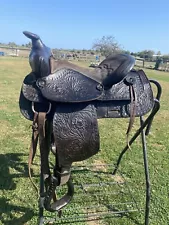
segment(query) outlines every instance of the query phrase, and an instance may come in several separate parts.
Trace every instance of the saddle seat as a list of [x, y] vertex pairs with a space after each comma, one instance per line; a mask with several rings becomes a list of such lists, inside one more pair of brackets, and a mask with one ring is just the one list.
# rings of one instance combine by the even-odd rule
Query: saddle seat
[[80, 67], [65, 60], [54, 60], [53, 56], [50, 60], [51, 70], [51, 74], [52, 74], [61, 69], [70, 69], [82, 74], [85, 76], [90, 78], [96, 81], [101, 84], [104, 88], [106, 91], [106, 89], [110, 89], [113, 85], [118, 83], [125, 78], [127, 74], [131, 71], [134, 66], [135, 62], [135, 60], [131, 55], [123, 54], [113, 54], [109, 56], [99, 64], [97, 68], [93, 69], [89, 69], [81, 67]]
[[[123, 54], [118, 54], [118, 55], [107, 57], [98, 67], [98, 68], [93, 71], [79, 67], [71, 63], [64, 61], [60, 60], [51, 62], [52, 73], [50, 75], [37, 79], [36, 84], [43, 96], [49, 100], [57, 102], [81, 102], [92, 101], [98, 99], [102, 96], [104, 92], [111, 89], [115, 85], [123, 81], [126, 77], [132, 68], [134, 64], [133, 57]], [[130, 83], [133, 82], [134, 78], [130, 79]], [[129, 81], [130, 74], [128, 78]]]

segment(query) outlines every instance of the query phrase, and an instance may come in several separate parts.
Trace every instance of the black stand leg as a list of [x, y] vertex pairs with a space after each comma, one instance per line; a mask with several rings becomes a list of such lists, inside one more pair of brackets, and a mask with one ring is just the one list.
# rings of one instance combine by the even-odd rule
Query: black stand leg
[[[146, 197], [145, 214], [145, 225], [147, 225], [149, 224], [149, 220], [150, 202], [150, 186], [149, 171], [148, 164], [147, 153], [146, 138], [144, 128], [146, 128], [147, 125], [150, 125], [155, 115], [159, 109], [160, 108], [160, 104], [158, 100], [155, 100], [154, 108], [153, 109], [151, 113], [145, 121], [143, 121], [142, 115], [140, 118], [140, 127], [135, 134], [131, 139], [129, 143], [130, 145], [135, 141], [137, 137], [141, 134], [142, 142], [143, 153], [144, 167], [145, 172], [146, 188]], [[116, 167], [115, 168], [113, 172], [113, 175], [116, 174], [118, 168], [123, 156], [128, 149], [128, 145], [126, 145], [124, 149], [122, 151], [117, 161]]]
[[[158, 100], [155, 99], [155, 102], [154, 107], [151, 113], [145, 121], [144, 123], [143, 121], [143, 125], [142, 123], [140, 127], [136, 132], [134, 136], [133, 136], [129, 142], [130, 147], [132, 144], [141, 133], [146, 126], [148, 125], [159, 109], [160, 108], [160, 104]], [[125, 147], [120, 154], [120, 155], [117, 161], [115, 168], [113, 172], [113, 175], [115, 175], [117, 171], [117, 169], [118, 169], [123, 156], [125, 154], [129, 147], [127, 144]]]
[[[149, 219], [150, 203], [150, 187], [149, 170], [148, 165], [147, 150], [146, 141], [145, 132], [143, 129], [141, 133], [142, 143], [143, 151], [144, 167], [145, 171], [146, 187], [146, 198], [145, 215], [145, 225], [148, 225], [149, 223]], [[142, 126], [144, 122], [142, 117], [140, 117], [140, 122], [141, 126]]]
[[[162, 91], [162, 89], [160, 84], [156, 81], [152, 79], [149, 80], [149, 81], [154, 84], [155, 84], [155, 85], [157, 89], [157, 94], [155, 98], [155, 100], [156, 98], [159, 102], [161, 97]], [[153, 118], [152, 118], [147, 126], [145, 133], [146, 137], [150, 132], [151, 126], [152, 126]]]
[[[38, 225], [43, 225], [44, 219], [43, 214], [44, 210], [43, 203], [42, 204], [41, 200], [40, 198], [39, 207], [39, 220]], [[44, 191], [44, 184], [43, 175], [41, 171], [40, 178], [40, 193], [43, 193]]]

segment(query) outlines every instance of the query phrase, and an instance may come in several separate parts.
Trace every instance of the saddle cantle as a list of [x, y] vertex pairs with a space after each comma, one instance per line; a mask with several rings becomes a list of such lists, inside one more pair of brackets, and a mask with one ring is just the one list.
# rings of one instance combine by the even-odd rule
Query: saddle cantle
[[[45, 46], [38, 36], [29, 32], [24, 32], [25, 35], [32, 40], [32, 48], [29, 59], [32, 72], [25, 77], [21, 89], [19, 103], [21, 113], [27, 119], [33, 121], [33, 130], [32, 141], [34, 142], [34, 133], [38, 131], [40, 145], [41, 159], [41, 166], [42, 176], [46, 185], [45, 193], [41, 193], [42, 206], [49, 211], [54, 211], [59, 210], [67, 204], [71, 199], [73, 195], [73, 185], [70, 179], [70, 169], [73, 162], [84, 160], [98, 153], [100, 147], [99, 140], [99, 132], [97, 119], [102, 118], [122, 118], [131, 117], [127, 134], [131, 128], [135, 117], [144, 115], [152, 109], [154, 104], [153, 94], [150, 83], [143, 70], [135, 71], [133, 68], [135, 61], [132, 56], [124, 54], [111, 55], [100, 63], [97, 69], [91, 70], [83, 68], [63, 60], [54, 60], [51, 50]], [[52, 203], [50, 202], [55, 195], [55, 187], [64, 184], [68, 184], [68, 193], [62, 198]], [[48, 158], [50, 146], [56, 157], [56, 163], [53, 174], [50, 173]], [[30, 154], [30, 165], [37, 148], [33, 148]]]

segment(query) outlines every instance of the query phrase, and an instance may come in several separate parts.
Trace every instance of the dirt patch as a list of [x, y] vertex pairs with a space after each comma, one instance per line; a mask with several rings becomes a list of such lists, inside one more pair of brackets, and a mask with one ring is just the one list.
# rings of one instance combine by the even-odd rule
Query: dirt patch
[[113, 181], [117, 181], [116, 182], [121, 184], [125, 182], [125, 181], [122, 176], [118, 175], [114, 175], [111, 177], [115, 180]]
[[98, 221], [88, 221], [87, 224], [90, 225], [99, 225], [102, 224]]
[[93, 164], [93, 168], [94, 172], [96, 170], [98, 170], [106, 172], [107, 171], [106, 167], [106, 163], [105, 165], [104, 161], [100, 160], [94, 160]]

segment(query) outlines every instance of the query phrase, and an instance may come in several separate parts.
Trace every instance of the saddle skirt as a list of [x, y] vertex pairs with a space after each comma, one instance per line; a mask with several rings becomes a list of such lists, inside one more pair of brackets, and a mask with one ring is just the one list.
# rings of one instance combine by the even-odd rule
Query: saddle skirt
[[[55, 142], [56, 142], [60, 166], [67, 164], [71, 165], [74, 161], [80, 161], [88, 158], [95, 154], [99, 151], [99, 132], [97, 119], [102, 118], [124, 118], [131, 117], [132, 103], [130, 88], [131, 83], [135, 92], [135, 110], [134, 117], [142, 116], [149, 112], [153, 107], [154, 103], [153, 94], [149, 81], [145, 74], [142, 70], [138, 71], [132, 70], [128, 74], [122, 81], [112, 86], [112, 88], [108, 90], [104, 90], [103, 86], [98, 82], [78, 72], [71, 69], [65, 69], [63, 68], [48, 76], [36, 80], [33, 72], [25, 77], [21, 90], [19, 103], [21, 112], [26, 119], [33, 120], [34, 116], [34, 111], [39, 112], [47, 112], [50, 104], [51, 104], [51, 109], [46, 118], [52, 123]], [[31, 106], [33, 102], [35, 106]]]
[[[61, 103], [69, 104], [80, 103], [85, 102], [88, 104], [92, 104], [96, 107], [97, 118], [117, 118], [130, 117], [131, 99], [131, 94], [129, 88], [129, 82], [134, 84], [133, 86], [137, 100], [136, 103], [136, 108], [135, 115], [136, 117], [145, 115], [147, 113], [153, 108], [154, 102], [153, 94], [151, 86], [149, 81], [145, 74], [142, 70], [138, 71], [133, 70], [129, 72], [127, 76], [120, 82], [112, 86], [112, 89], [104, 90], [103, 86], [98, 82], [76, 71], [69, 69], [61, 69], [52, 74], [46, 77], [40, 78], [36, 80], [33, 72], [26, 76], [24, 80], [22, 85], [19, 103], [21, 112], [25, 118], [29, 120], [33, 120], [32, 102], [36, 102], [36, 110], [38, 111], [43, 109], [46, 110], [49, 102], [52, 103], [52, 108]], [[51, 109], [50, 116], [53, 112]]]

